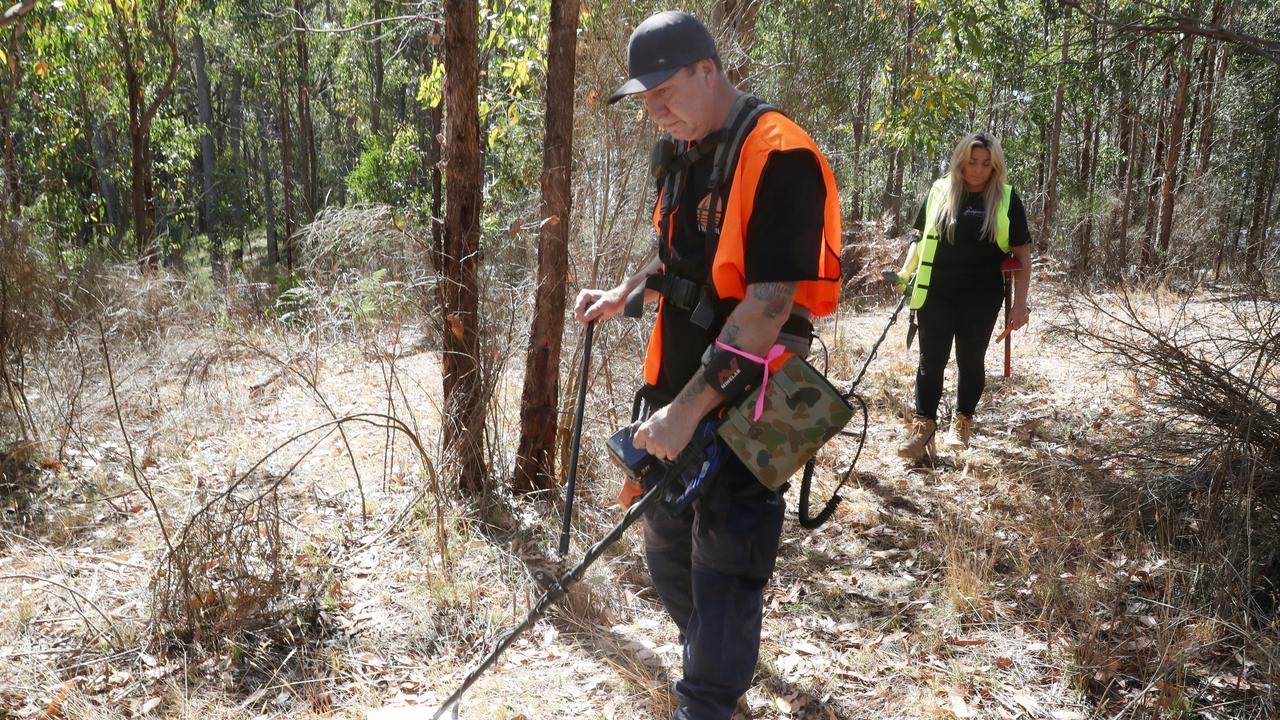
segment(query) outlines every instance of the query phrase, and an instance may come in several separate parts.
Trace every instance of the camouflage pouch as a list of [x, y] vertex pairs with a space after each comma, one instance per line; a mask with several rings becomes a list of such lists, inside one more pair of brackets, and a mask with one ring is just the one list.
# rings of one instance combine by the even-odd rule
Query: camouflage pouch
[[761, 388], [757, 388], [728, 410], [718, 430], [719, 435], [763, 485], [772, 489], [780, 488], [798, 470], [814, 457], [822, 446], [839, 432], [853, 416], [853, 410], [826, 378], [799, 356], [792, 356], [779, 370], [768, 376], [762, 413], [757, 421], [754, 417]]

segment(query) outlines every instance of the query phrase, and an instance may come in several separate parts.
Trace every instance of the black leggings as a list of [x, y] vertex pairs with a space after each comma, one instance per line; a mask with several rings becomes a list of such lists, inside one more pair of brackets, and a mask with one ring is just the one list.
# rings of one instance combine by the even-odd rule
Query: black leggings
[[958, 373], [956, 411], [972, 417], [984, 389], [985, 379], [984, 359], [1003, 299], [1003, 289], [998, 285], [993, 289], [984, 288], [966, 293], [930, 293], [924, 305], [917, 311], [920, 357], [916, 378], [916, 416], [936, 420], [938, 407], [944, 388], [944, 374], [954, 340]]

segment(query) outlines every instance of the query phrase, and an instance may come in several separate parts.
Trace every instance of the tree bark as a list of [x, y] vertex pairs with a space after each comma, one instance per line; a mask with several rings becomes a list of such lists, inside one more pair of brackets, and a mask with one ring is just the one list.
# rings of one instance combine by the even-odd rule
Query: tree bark
[[144, 27], [139, 15], [141, 3], [135, 3], [124, 9], [114, 0], [110, 0], [116, 37], [113, 43], [120, 59], [129, 98], [129, 121], [131, 194], [136, 247], [138, 261], [145, 266], [155, 266], [159, 258], [152, 247], [155, 224], [155, 211], [150, 154], [148, 147], [150, 126], [159, 109], [172, 93], [180, 61], [174, 27], [175, 19], [169, 16], [172, 8], [166, 0], [159, 0], [155, 6], [155, 24], [161, 39], [170, 51], [170, 64], [166, 78], [150, 103], [145, 100], [143, 84], [139, 72], [143, 65], [144, 55], [132, 30]]
[[318, 211], [318, 177], [316, 141], [311, 110], [311, 95], [308, 48], [305, 35], [306, 23], [302, 0], [293, 0], [296, 17], [295, 40], [298, 64], [297, 71], [297, 111], [299, 156], [302, 166], [300, 170], [303, 187], [303, 207], [308, 222], [312, 221]]
[[1268, 189], [1274, 184], [1273, 163], [1276, 144], [1273, 138], [1267, 141], [1265, 159], [1259, 167], [1257, 180], [1252, 201], [1252, 214], [1249, 227], [1245, 252], [1245, 279], [1252, 281], [1259, 280], [1260, 274], [1258, 266], [1266, 236], [1266, 224], [1269, 214], [1269, 205]]
[[445, 76], [446, 128], [446, 209], [443, 262], [444, 304], [442, 308], [444, 337], [442, 362], [445, 403], [444, 437], [446, 447], [456, 454], [459, 464], [459, 486], [462, 492], [475, 498], [485, 493], [486, 470], [483, 449], [485, 407], [480, 362], [478, 261], [483, 172], [479, 126], [478, 7], [477, 0], [444, 0], [446, 71]]
[[286, 269], [290, 276], [293, 272], [293, 241], [295, 218], [293, 203], [293, 177], [291, 130], [287, 99], [288, 99], [282, 61], [282, 67], [279, 76], [279, 98], [280, 102], [279, 119], [281, 139], [282, 190], [284, 217], [284, 234]]
[[869, 108], [868, 97], [869, 93], [864, 83], [860, 93], [854, 125], [854, 144], [852, 156], [852, 166], [855, 170], [853, 181], [853, 186], [850, 190], [851, 202], [849, 216], [850, 222], [859, 222], [863, 220], [864, 215], [862, 199], [863, 189], [860, 182], [862, 175], [861, 153], [868, 125], [868, 116]]
[[1057, 83], [1055, 93], [1054, 112], [1049, 141], [1049, 158], [1046, 170], [1045, 187], [1045, 202], [1037, 239], [1038, 251], [1042, 253], [1047, 250], [1049, 237], [1053, 225], [1057, 202], [1057, 179], [1064, 98], [1065, 69], [1069, 58], [1069, 30], [1067, 19], [1063, 18], [1060, 60]]
[[239, 266], [243, 265], [245, 250], [246, 216], [251, 213], [252, 199], [250, 176], [249, 150], [243, 140], [244, 113], [243, 108], [243, 81], [240, 72], [233, 68], [231, 72], [231, 91], [228, 110], [230, 156], [234, 159], [234, 175], [233, 192], [238, 194], [240, 201], [231, 204], [229, 223], [232, 232], [236, 234], [237, 240], [234, 247], [235, 262]]
[[[901, 221], [902, 191], [906, 160], [904, 156], [905, 148], [900, 142], [893, 150], [890, 160], [889, 172], [886, 177], [886, 184], [882, 199], [883, 214], [889, 218], [889, 235], [897, 235], [901, 230]], [[915, 28], [916, 6], [915, 2], [909, 2], [907, 8], [905, 32], [906, 37], [893, 85], [892, 102], [895, 107], [902, 102], [902, 89], [906, 79], [911, 74], [912, 56], [912, 48]]]
[[373, 53], [372, 66], [373, 85], [370, 100], [370, 118], [372, 133], [376, 136], [381, 135], [382, 131], [381, 122], [381, 107], [384, 90], [384, 66], [382, 42], [382, 34], [383, 0], [374, 0], [372, 4], [372, 11], [374, 22], [372, 26], [373, 37], [372, 46]]
[[[9, 36], [8, 55], [10, 64], [5, 73], [6, 77], [3, 99], [0, 103], [0, 121], [3, 125], [4, 165], [8, 206], [12, 216], [18, 216], [21, 208], [21, 185], [16, 162], [16, 153], [12, 125], [12, 110], [18, 90], [18, 82], [20, 78], [21, 63], [18, 56], [19, 50], [18, 40], [20, 24], [14, 27]], [[5, 203], [0, 203], [2, 209]]]
[[1124, 156], [1118, 167], [1117, 187], [1122, 195], [1122, 208], [1115, 218], [1113, 234], [1116, 249], [1113, 267], [1122, 272], [1128, 267], [1128, 229], [1133, 192], [1133, 173], [1136, 151], [1136, 114], [1131, 95], [1126, 94], [1120, 105], [1120, 143]]
[[1162, 256], [1167, 257], [1170, 250], [1171, 235], [1177, 178], [1183, 126], [1185, 117], [1188, 84], [1190, 75], [1193, 37], [1188, 35], [1182, 42], [1178, 82], [1172, 115], [1168, 141], [1166, 145], [1167, 156], [1165, 162], [1161, 196], [1161, 211], [1157, 246]]
[[567, 292], [568, 244], [571, 228], [571, 194], [576, 40], [580, 0], [551, 0], [546, 99], [546, 127], [541, 185], [542, 203], [538, 250], [537, 294], [527, 356], [521, 407], [521, 432], [512, 484], [514, 491], [523, 492], [553, 487], [555, 478], [554, 453], [559, 401], [559, 367]]
[[[1159, 213], [1159, 190], [1161, 186], [1168, 139], [1167, 124], [1157, 123], [1155, 127], [1155, 144], [1149, 177], [1141, 258], [1141, 266], [1144, 270], [1150, 267], [1155, 258], [1157, 227], [1157, 220]], [[1172, 67], [1166, 69], [1160, 104], [1155, 117], [1160, 118], [1167, 117], [1169, 110], [1166, 100], [1169, 95], [1173, 80]]]
[[204, 41], [201, 32], [197, 29], [193, 34], [192, 42], [198, 103], [198, 118], [201, 126], [200, 147], [202, 174], [202, 229], [209, 245], [211, 270], [214, 283], [218, 286], [226, 285], [225, 271], [224, 251], [220, 237], [216, 213], [217, 208], [214, 175], [215, 148], [211, 131], [213, 125], [209, 83], [206, 70], [206, 55]]
[[276, 228], [274, 195], [272, 175], [268, 172], [270, 152], [268, 143], [266, 113], [259, 107], [256, 111], [259, 130], [259, 142], [257, 164], [262, 190], [267, 250], [267, 262], [273, 271], [279, 261], [279, 249]]

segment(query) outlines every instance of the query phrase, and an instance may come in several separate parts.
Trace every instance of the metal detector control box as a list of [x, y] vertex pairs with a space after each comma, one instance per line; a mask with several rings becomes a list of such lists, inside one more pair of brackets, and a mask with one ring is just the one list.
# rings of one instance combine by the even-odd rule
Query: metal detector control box
[[632, 443], [632, 434], [639, 423], [623, 427], [612, 435], [607, 441], [606, 445], [612, 461], [629, 477], [637, 480], [641, 479], [657, 466], [659, 460], [646, 451], [636, 448]]

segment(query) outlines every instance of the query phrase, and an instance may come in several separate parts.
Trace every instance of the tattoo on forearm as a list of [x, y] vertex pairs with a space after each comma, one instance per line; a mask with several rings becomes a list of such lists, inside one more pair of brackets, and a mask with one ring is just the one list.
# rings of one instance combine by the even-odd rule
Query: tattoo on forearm
[[703, 392], [710, 387], [700, 371], [698, 371], [689, 381], [673, 401], [672, 404], [678, 406], [686, 405]]
[[736, 323], [731, 317], [726, 323], [719, 334], [718, 339], [727, 345], [736, 346], [739, 334], [739, 329]]
[[789, 310], [795, 293], [795, 283], [756, 283], [749, 286], [750, 293], [753, 298], [764, 303], [764, 313], [767, 318], [774, 319]]

